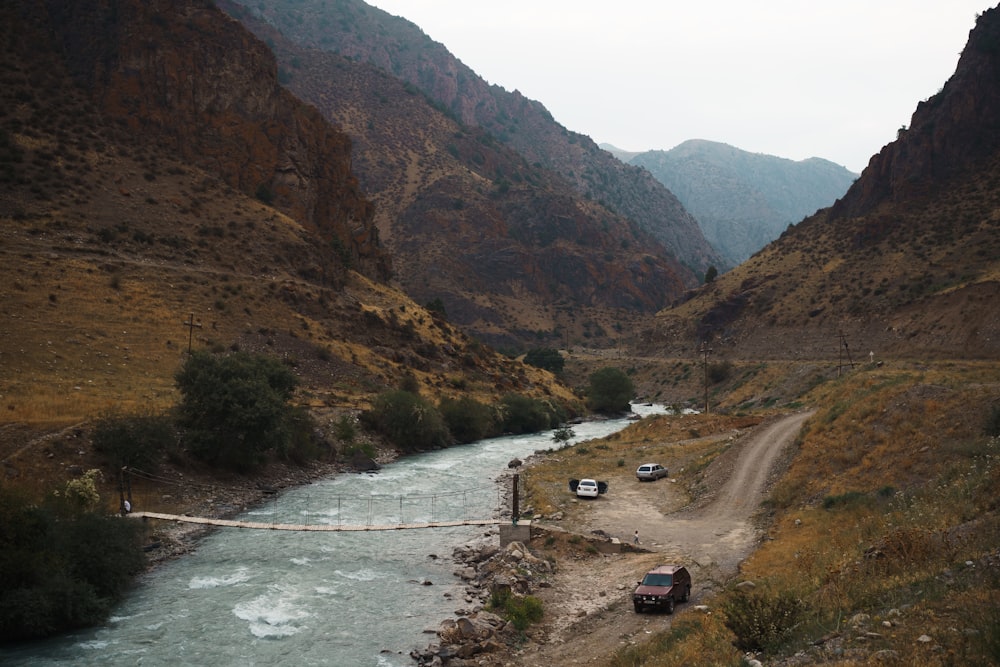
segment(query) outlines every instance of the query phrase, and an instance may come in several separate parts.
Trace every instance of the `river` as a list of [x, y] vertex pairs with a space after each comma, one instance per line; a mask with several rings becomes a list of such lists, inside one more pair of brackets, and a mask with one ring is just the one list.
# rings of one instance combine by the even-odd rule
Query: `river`
[[[398, 667], [414, 665], [409, 652], [437, 641], [432, 631], [466, 605], [451, 557], [454, 548], [489, 535], [498, 542], [496, 527], [463, 526], [389, 531], [295, 532], [221, 528], [199, 541], [195, 552], [163, 565], [143, 577], [104, 625], [49, 640], [0, 649], [0, 664], [44, 666], [67, 665], [224, 666], [333, 665], [352, 667]], [[377, 525], [493, 517], [503, 494], [496, 481], [510, 460], [557, 446], [550, 433], [502, 437], [400, 459], [376, 473], [344, 474], [285, 492], [240, 518], [278, 523]], [[626, 427], [626, 419], [575, 424], [573, 443], [604, 436]], [[641, 414], [662, 410], [661, 406], [635, 405], [632, 410]]]

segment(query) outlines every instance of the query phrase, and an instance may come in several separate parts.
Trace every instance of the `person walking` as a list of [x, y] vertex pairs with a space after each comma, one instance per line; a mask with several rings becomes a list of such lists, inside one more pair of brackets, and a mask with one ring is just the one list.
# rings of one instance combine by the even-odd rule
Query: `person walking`
[[639, 535], [639, 531], [635, 530], [633, 539], [633, 543], [637, 545], [640, 544]]

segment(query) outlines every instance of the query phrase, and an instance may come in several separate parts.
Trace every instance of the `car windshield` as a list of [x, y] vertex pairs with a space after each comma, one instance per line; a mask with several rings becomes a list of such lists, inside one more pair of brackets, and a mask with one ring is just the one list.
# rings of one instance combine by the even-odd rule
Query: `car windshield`
[[659, 573], [650, 573], [645, 575], [642, 584], [649, 586], [664, 586], [668, 587], [672, 585], [672, 575]]

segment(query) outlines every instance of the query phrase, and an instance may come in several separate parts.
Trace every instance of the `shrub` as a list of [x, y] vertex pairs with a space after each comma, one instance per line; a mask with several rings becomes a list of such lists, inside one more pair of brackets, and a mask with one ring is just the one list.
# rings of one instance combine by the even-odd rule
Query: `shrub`
[[111, 412], [103, 415], [96, 422], [92, 438], [95, 450], [107, 456], [114, 468], [132, 467], [150, 471], [154, 470], [165, 453], [176, 445], [176, 435], [170, 419], [164, 415], [146, 414], [138, 414], [124, 415]]
[[722, 604], [726, 625], [737, 637], [736, 646], [742, 650], [771, 652], [777, 649], [786, 641], [804, 613], [806, 605], [799, 597], [788, 591], [773, 592], [754, 590], [748, 592], [738, 591], [726, 598]]
[[441, 414], [434, 405], [419, 395], [403, 390], [393, 390], [379, 394], [374, 401], [371, 409], [362, 413], [360, 417], [363, 424], [368, 428], [383, 435], [393, 444], [405, 451], [419, 451], [444, 446], [450, 443], [450, 433]]
[[524, 358], [524, 363], [559, 374], [564, 370], [565, 360], [558, 351], [552, 348], [535, 348], [527, 352]]
[[439, 404], [439, 409], [448, 428], [454, 439], [461, 443], [470, 443], [496, 434], [496, 428], [493, 417], [493, 413], [490, 407], [470, 397], [462, 397], [458, 399], [442, 398]]
[[733, 364], [729, 361], [722, 361], [709, 364], [707, 370], [708, 378], [712, 384], [717, 384], [723, 382], [731, 377], [733, 369]]
[[334, 434], [337, 439], [351, 445], [356, 437], [357, 431], [354, 421], [347, 415], [342, 415], [334, 425]]
[[563, 426], [557, 429], [552, 436], [552, 440], [562, 446], [564, 446], [577, 435], [570, 427]]
[[144, 555], [140, 547], [142, 523], [82, 510], [73, 503], [62, 502], [66, 495], [61, 494], [40, 505], [32, 502], [12, 489], [0, 487], [0, 642], [36, 639], [103, 622], [144, 564]]
[[533, 596], [517, 596], [505, 588], [498, 588], [491, 593], [490, 607], [511, 623], [517, 631], [523, 632], [532, 624], [541, 620], [544, 614], [543, 606], [541, 600]]
[[985, 429], [987, 435], [993, 437], [1000, 436], [1000, 406], [995, 406], [992, 410], [987, 422]]

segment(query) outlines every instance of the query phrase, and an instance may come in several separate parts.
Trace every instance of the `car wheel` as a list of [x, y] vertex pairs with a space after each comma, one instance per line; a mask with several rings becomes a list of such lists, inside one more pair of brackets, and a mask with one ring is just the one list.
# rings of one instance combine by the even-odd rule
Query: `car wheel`
[[665, 610], [667, 614], [673, 614], [674, 610], [675, 603], [672, 597], [670, 599], [669, 597], [665, 606]]
[[639, 604], [634, 604], [634, 607], [635, 613], [642, 613], [643, 611], [643, 607]]

